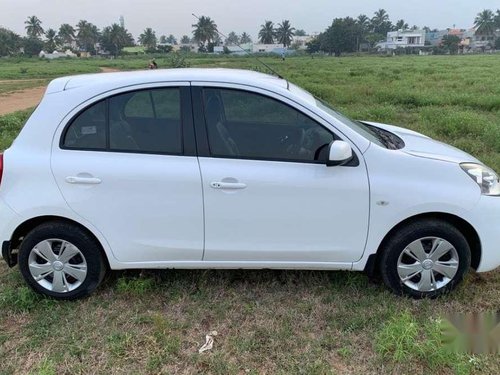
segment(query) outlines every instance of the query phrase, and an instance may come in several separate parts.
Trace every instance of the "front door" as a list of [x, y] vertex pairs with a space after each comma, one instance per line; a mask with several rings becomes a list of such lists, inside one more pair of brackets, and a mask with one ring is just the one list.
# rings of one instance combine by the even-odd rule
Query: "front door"
[[249, 91], [211, 87], [193, 90], [198, 93], [206, 125], [207, 154], [199, 158], [202, 175], [205, 211], [205, 261], [296, 262], [351, 262], [360, 259], [363, 253], [368, 230], [369, 208], [369, 193], [367, 173], [362, 156], [350, 166], [328, 168], [325, 164], [327, 145], [336, 137], [331, 131], [297, 109], [274, 98]]

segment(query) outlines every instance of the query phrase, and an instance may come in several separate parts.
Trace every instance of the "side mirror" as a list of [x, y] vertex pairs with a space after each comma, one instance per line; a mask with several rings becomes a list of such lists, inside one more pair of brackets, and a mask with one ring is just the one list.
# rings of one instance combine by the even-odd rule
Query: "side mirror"
[[348, 143], [344, 141], [335, 140], [330, 143], [328, 150], [329, 150], [328, 155], [328, 159], [326, 163], [327, 166], [341, 166], [346, 164], [353, 159], [353, 155], [352, 148]]

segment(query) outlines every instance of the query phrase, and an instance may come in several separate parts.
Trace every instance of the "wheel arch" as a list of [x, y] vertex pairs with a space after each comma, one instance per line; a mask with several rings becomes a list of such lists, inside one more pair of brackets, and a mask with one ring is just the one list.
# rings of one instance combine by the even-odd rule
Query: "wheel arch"
[[19, 248], [23, 238], [34, 228], [42, 224], [49, 222], [62, 222], [74, 225], [88, 233], [99, 245], [100, 251], [102, 252], [107, 268], [110, 269], [110, 264], [107, 252], [106, 252], [101, 240], [89, 229], [84, 225], [74, 220], [65, 217], [54, 215], [45, 215], [31, 218], [18, 225], [12, 234], [9, 246], [10, 246], [10, 256], [17, 264], [17, 256], [12, 257], [12, 251]]
[[465, 237], [469, 245], [471, 252], [471, 266], [474, 270], [479, 266], [481, 258], [481, 242], [478, 234], [471, 224], [459, 216], [452, 214], [440, 212], [429, 212], [415, 215], [405, 219], [394, 226], [384, 237], [375, 253], [370, 255], [365, 266], [365, 272], [372, 276], [377, 274], [382, 252], [388, 240], [401, 228], [416, 221], [431, 219], [444, 221], [456, 227]]

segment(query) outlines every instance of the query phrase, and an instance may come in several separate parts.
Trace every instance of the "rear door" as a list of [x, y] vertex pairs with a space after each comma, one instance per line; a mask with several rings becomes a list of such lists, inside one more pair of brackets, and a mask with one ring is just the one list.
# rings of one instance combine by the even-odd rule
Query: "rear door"
[[341, 167], [326, 167], [327, 145], [334, 139], [341, 139], [323, 125], [321, 120], [303, 112], [291, 101], [257, 89], [213, 87], [200, 83], [198, 87], [193, 87], [200, 166], [202, 174], [205, 209], [205, 261], [288, 262], [311, 263], [320, 262], [352, 262], [360, 259], [363, 253], [368, 230], [369, 208], [368, 177], [362, 156], [358, 152], [357, 162]]
[[52, 169], [61, 191], [69, 205], [75, 212], [98, 228], [108, 241], [117, 260], [124, 262], [147, 262], [198, 261], [202, 259], [203, 247], [203, 206], [200, 173], [195, 151], [189, 82], [174, 85], [130, 91], [99, 100], [85, 106], [73, 117], [68, 126], [62, 126], [54, 142], [52, 157]]

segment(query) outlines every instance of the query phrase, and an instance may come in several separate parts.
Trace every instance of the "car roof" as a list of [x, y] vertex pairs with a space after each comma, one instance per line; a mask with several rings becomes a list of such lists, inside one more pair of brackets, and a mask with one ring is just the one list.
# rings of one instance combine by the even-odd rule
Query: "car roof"
[[182, 81], [219, 82], [223, 83], [244, 84], [255, 86], [272, 87], [283, 89], [288, 89], [289, 85], [286, 80], [273, 76], [253, 71], [236, 69], [218, 68], [177, 68], [175, 69], [163, 69], [119, 72], [87, 74], [64, 77], [53, 80], [49, 85], [46, 92], [48, 94], [72, 89], [85, 87], [98, 86], [104, 91], [125, 86], [140, 84]]

